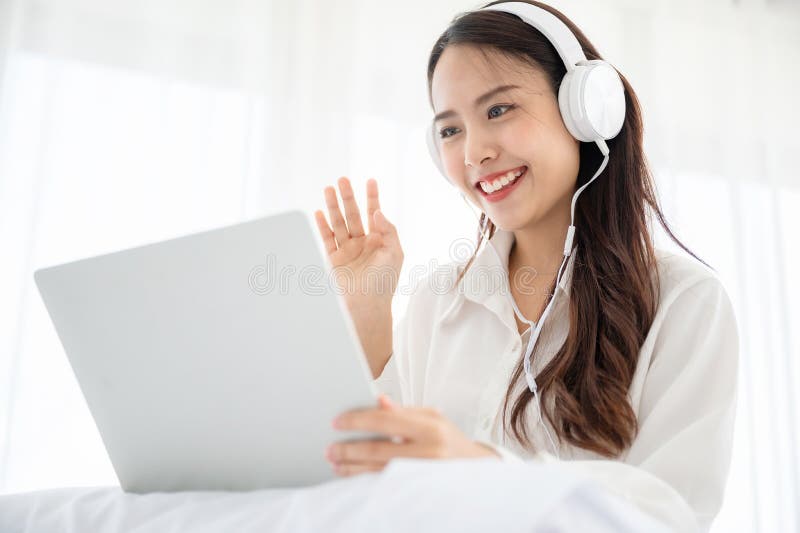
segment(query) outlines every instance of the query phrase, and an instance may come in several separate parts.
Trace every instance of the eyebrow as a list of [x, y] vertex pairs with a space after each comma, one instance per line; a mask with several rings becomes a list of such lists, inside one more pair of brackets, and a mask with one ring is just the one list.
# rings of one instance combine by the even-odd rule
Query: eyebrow
[[[521, 88], [516, 85], [504, 85], [495, 88], [477, 98], [474, 103], [474, 107], [477, 107], [489, 100], [497, 94], [511, 90]], [[434, 123], [440, 120], [456, 115], [455, 111], [451, 110], [446, 110], [437, 114], [434, 118]]]

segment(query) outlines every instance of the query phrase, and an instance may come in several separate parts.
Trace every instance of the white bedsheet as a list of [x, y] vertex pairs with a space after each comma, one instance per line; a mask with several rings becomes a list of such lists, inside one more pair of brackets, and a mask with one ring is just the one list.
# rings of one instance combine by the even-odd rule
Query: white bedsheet
[[430, 532], [455, 531], [551, 532], [566, 531], [597, 532], [658, 532], [667, 530], [648, 516], [557, 464], [508, 463], [492, 459], [440, 460], [395, 459], [381, 472], [340, 479], [301, 489], [277, 489], [246, 492], [195, 492], [136, 494], [123, 493], [118, 487], [58, 489], [0, 496], [0, 531], [4, 533], [81, 533], [110, 532], [160, 533], [181, 532], [203, 533], [234, 532], [366, 532], [397, 531]]

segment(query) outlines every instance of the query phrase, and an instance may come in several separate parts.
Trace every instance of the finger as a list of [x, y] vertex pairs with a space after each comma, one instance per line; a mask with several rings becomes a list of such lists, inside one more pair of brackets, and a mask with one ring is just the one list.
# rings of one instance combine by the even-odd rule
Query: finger
[[317, 225], [325, 247], [328, 254], [334, 253], [337, 249], [333, 231], [330, 228], [321, 210], [317, 210], [314, 214]]
[[376, 179], [369, 179], [366, 184], [367, 194], [367, 213], [368, 227], [370, 234], [374, 228], [374, 212], [380, 208], [378, 193], [378, 187]]
[[393, 240], [397, 240], [397, 229], [383, 213], [384, 212], [377, 208], [373, 214], [375, 227], [376, 230]]
[[389, 440], [366, 439], [354, 441], [339, 442], [332, 445], [329, 452], [330, 460], [338, 464], [387, 462], [395, 457], [426, 458], [434, 457], [433, 447], [420, 443], [395, 443]]
[[364, 235], [364, 231], [360, 213], [353, 191], [352, 187], [349, 181], [346, 177], [341, 177], [338, 182], [340, 193], [344, 206], [347, 225], [351, 237], [359, 237]]
[[342, 430], [356, 430], [372, 432], [390, 436], [397, 436], [412, 440], [422, 440], [433, 431], [438, 420], [420, 413], [418, 409], [407, 408], [390, 410], [380, 409], [363, 409], [348, 411], [338, 416], [335, 423], [336, 428]]
[[382, 235], [386, 237], [385, 242], [389, 242], [399, 247], [400, 247], [399, 239], [396, 228], [385, 216], [382, 210], [378, 209], [374, 212], [374, 228]]
[[392, 409], [396, 408], [396, 404], [385, 394], [380, 394], [378, 398], [378, 404], [380, 408], [388, 409]]
[[340, 211], [336, 191], [332, 186], [325, 187], [325, 198], [329, 213], [329, 218], [330, 218], [337, 243], [340, 247], [350, 237], [346, 225], [345, 221]]
[[444, 418], [443, 413], [438, 409], [434, 407], [417, 407], [416, 410], [420, 415], [436, 419], [440, 419]]
[[352, 463], [348, 464], [337, 464], [334, 466], [334, 470], [339, 476], [347, 477], [365, 473], [382, 471], [385, 466], [385, 463]]

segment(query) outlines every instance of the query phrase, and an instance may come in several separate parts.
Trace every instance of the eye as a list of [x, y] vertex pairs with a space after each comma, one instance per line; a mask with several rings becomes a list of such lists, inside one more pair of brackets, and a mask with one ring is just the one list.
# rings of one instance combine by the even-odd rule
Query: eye
[[[489, 110], [489, 118], [497, 118], [504, 115], [507, 111], [516, 107], [514, 104], [503, 104], [492, 106]], [[456, 133], [447, 133], [451, 130], [457, 130], [457, 128], [447, 127], [440, 130], [439, 133], [440, 138], [443, 139], [451, 136]], [[493, 111], [503, 109], [503, 111], [499, 113], [493, 113]]]
[[447, 134], [446, 132], [450, 130], [455, 130], [456, 128], [451, 127], [447, 127], [440, 130], [439, 135], [442, 139], [446, 138], [450, 136], [454, 135], [454, 133]]
[[[496, 118], [505, 114], [508, 109], [513, 109], [511, 108], [516, 107], [512, 104], [507, 104], [509, 105], [496, 105], [490, 108], [489, 110], [489, 114], [490, 118]], [[501, 113], [497, 114], [495, 114], [491, 113], [495, 110], [500, 109], [503, 108], [507, 108], [506, 110]]]

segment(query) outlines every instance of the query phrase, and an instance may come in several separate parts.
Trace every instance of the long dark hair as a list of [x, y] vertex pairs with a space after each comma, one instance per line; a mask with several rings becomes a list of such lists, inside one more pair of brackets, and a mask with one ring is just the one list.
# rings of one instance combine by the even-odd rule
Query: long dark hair
[[[612, 154], [605, 170], [580, 196], [576, 206], [576, 246], [569, 304], [570, 329], [563, 346], [536, 378], [542, 398], [542, 413], [557, 433], [558, 439], [608, 457], [615, 457], [629, 447], [638, 429], [636, 416], [626, 396], [636, 368], [639, 352], [655, 315], [660, 290], [654, 246], [648, 223], [654, 217], [673, 241], [692, 256], [697, 258], [671, 231], [659, 206], [652, 177], [643, 149], [643, 126], [638, 99], [628, 81], [620, 74], [625, 89], [626, 115], [621, 132], [607, 143]], [[433, 46], [427, 70], [429, 98], [434, 70], [445, 47], [458, 44], [474, 45], [482, 50], [491, 49], [509, 58], [519, 59], [546, 73], [555, 95], [567, 69], [553, 46], [540, 32], [511, 13], [492, 11], [473, 11], [457, 15]], [[510, 424], [514, 438], [532, 449], [524, 414], [534, 394], [527, 387], [513, 402]], [[602, 162], [602, 155], [594, 143], [580, 143], [580, 163], [576, 188], [587, 182]], [[537, 1], [528, 1], [560, 18], [575, 34], [588, 60], [603, 59], [578, 27], [556, 9]], [[503, 409], [503, 427], [507, 427], [509, 406], [516, 383], [524, 376], [521, 357], [508, 386]], [[490, 239], [496, 228], [483, 214], [478, 224], [488, 223]], [[459, 276], [458, 282], [476, 257], [474, 253]], [[479, 227], [476, 252], [484, 238]], [[552, 399], [553, 409], [547, 409], [548, 399]]]

